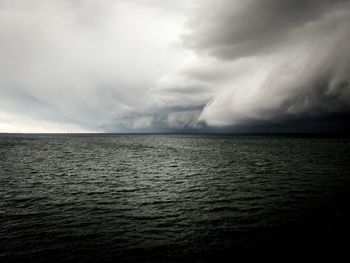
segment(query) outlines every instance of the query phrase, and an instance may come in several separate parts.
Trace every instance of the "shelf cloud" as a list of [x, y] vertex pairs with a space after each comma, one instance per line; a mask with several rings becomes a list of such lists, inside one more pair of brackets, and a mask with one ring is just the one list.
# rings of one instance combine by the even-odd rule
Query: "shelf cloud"
[[128, 0], [82, 0], [78, 1], [36, 0], [0, 1], [0, 132], [54, 132], [58, 131], [113, 132], [211, 131], [272, 130], [284, 126], [286, 130], [302, 128], [312, 131], [346, 129], [348, 124], [350, 108], [350, 55], [349, 51], [350, 31], [350, 1], [340, 0], [226, 0], [184, 1]]

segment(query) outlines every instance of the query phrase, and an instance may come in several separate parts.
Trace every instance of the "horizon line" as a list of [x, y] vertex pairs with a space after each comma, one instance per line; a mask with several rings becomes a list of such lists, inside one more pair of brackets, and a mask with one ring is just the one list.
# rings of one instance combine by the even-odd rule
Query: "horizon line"
[[256, 132], [219, 132], [210, 131], [206, 132], [0, 132], [0, 135], [350, 135], [350, 133], [345, 131], [333, 132], [324, 132], [320, 131], [316, 132], [268, 132], [264, 131]]

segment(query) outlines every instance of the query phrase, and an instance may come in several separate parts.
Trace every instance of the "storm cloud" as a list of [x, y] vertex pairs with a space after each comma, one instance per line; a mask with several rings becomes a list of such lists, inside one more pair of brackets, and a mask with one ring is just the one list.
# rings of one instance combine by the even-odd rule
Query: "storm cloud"
[[[267, 0], [263, 1], [209, 1], [198, 7], [196, 16], [188, 23], [191, 30], [184, 38], [186, 44], [201, 56], [211, 60], [214, 71], [219, 66], [224, 68], [216, 76], [220, 76], [215, 82], [218, 91], [203, 109], [200, 119], [213, 126], [241, 125], [254, 124], [263, 121], [275, 123], [286, 121], [322, 119], [338, 114], [347, 115], [350, 107], [349, 67], [350, 9], [349, 1], [333, 1], [313, 0], [307, 1]], [[212, 73], [193, 74], [193, 70], [187, 72], [195, 78], [203, 79]]]
[[287, 129], [303, 126], [312, 131], [317, 131], [321, 127], [346, 127], [350, 110], [350, 55], [349, 51], [350, 29], [350, 1], [340, 0], [256, 0], [240, 1], [236, 0], [174, 1], [139, 0], [82, 0], [78, 1], [36, 0], [4, 1], [0, 1], [0, 130], [7, 132], [44, 132], [67, 131], [108, 132], [159, 131], [221, 131], [259, 130], [262, 126], [279, 131], [276, 127], [283, 124]]

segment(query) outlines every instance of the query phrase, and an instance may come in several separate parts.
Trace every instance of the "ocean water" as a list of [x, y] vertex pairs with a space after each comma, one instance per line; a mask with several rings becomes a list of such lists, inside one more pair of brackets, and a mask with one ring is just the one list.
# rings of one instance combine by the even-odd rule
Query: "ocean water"
[[350, 138], [296, 136], [145, 135], [9, 135], [0, 135], [0, 262], [211, 262], [254, 262], [267, 260], [271, 262], [293, 262], [326, 260], [335, 262], [347, 254], [350, 243]]

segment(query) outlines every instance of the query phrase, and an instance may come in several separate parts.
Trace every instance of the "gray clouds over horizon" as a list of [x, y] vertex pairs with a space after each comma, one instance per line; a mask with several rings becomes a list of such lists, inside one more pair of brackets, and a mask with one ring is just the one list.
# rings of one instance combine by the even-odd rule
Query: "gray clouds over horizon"
[[334, 115], [348, 116], [350, 109], [350, 56], [349, 51], [350, 29], [350, 1], [340, 0], [253, 0], [243, 1], [233, 0], [177, 1], [135, 0], [82, 0], [78, 1], [36, 0], [0, 1], [0, 131], [95, 131], [104, 132], [186, 130], [231, 129], [262, 124], [304, 123], [308, 121], [327, 119]]
[[[349, 51], [350, 29], [350, 1], [309, 0], [303, 1], [275, 0], [251, 1], [206, 1], [206, 5], [199, 7], [200, 12], [189, 23], [192, 32], [184, 37], [189, 46], [202, 56], [211, 58], [213, 69], [219, 64], [224, 68], [220, 73], [227, 72], [227, 79], [220, 77], [223, 82], [218, 85], [221, 89], [206, 105], [200, 117], [210, 125], [216, 126], [253, 124], [260, 121], [280, 122], [299, 119], [318, 119], [336, 114], [347, 114], [350, 109], [350, 58]], [[238, 75], [234, 72], [243, 69]]]

